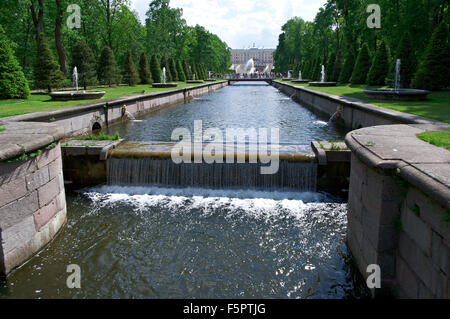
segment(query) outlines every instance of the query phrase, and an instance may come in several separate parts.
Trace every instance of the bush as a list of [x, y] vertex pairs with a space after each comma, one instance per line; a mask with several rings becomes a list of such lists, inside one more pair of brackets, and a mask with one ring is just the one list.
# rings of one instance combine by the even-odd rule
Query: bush
[[343, 83], [347, 83], [349, 82], [354, 69], [355, 59], [354, 55], [350, 52], [349, 52], [345, 59], [345, 61], [341, 71], [338, 78], [338, 82]]
[[58, 62], [54, 58], [53, 54], [47, 43], [44, 33], [41, 34], [38, 40], [37, 51], [37, 55], [36, 62], [34, 67], [34, 71], [35, 87], [43, 89], [48, 89], [49, 93], [54, 88], [60, 86], [64, 79], [63, 73], [61, 71]]
[[162, 82], [161, 71], [161, 67], [157, 58], [155, 54], [151, 57], [150, 66], [151, 72], [153, 80], [156, 83], [160, 83]]
[[180, 81], [175, 62], [175, 61], [173, 57], [169, 59], [169, 66], [170, 72], [172, 76], [172, 81]]
[[358, 55], [354, 69], [350, 80], [351, 84], [366, 84], [367, 75], [370, 69], [371, 65], [369, 50], [367, 44], [364, 44], [361, 49]]
[[139, 71], [140, 83], [143, 84], [151, 84], [153, 83], [151, 71], [150, 70], [145, 52], [142, 52], [139, 63]]
[[177, 68], [177, 72], [179, 80], [179, 81], [184, 82], [186, 82], [186, 76], [183, 69], [182, 63], [179, 59], [176, 63]]
[[396, 60], [401, 59], [400, 79], [402, 87], [410, 88], [412, 79], [417, 68], [417, 60], [414, 51], [413, 45], [410, 34], [406, 32], [401, 41], [397, 50], [396, 58], [392, 60], [395, 60], [391, 64], [393, 73], [392, 79], [394, 79]]
[[389, 66], [388, 57], [388, 53], [386, 45], [382, 40], [379, 46], [373, 59], [372, 65], [367, 76], [366, 84], [374, 86], [379, 85], [384, 85], [386, 77], [388, 73]]
[[163, 56], [161, 62], [161, 69], [165, 68], [166, 70], [166, 78], [167, 82], [172, 82], [173, 80], [173, 78], [170, 70], [169, 65], [165, 56]]
[[105, 46], [103, 50], [100, 58], [98, 74], [100, 79], [101, 83], [111, 86], [117, 79], [116, 68], [116, 64], [114, 54], [109, 46]]
[[10, 40], [6, 36], [2, 27], [0, 25], [0, 99], [13, 99], [11, 98], [26, 99], [29, 95], [30, 91], [29, 86], [21, 67], [14, 55]]
[[127, 55], [124, 66], [123, 73], [123, 79], [128, 86], [133, 86], [137, 84], [139, 80], [139, 75], [137, 71], [133, 60], [131, 51], [127, 49]]
[[97, 84], [96, 63], [95, 57], [93, 52], [89, 46], [85, 41], [80, 40], [76, 43], [73, 54], [73, 68], [77, 67], [78, 72], [79, 84], [85, 88], [83, 89], [87, 89], [87, 86]]
[[188, 64], [186, 60], [183, 60], [182, 65], [183, 63], [183, 70], [185, 74], [187, 80], [192, 80], [193, 74], [191, 70], [191, 68]]
[[448, 87], [450, 86], [450, 79], [449, 75], [450, 71], [450, 56], [448, 40], [448, 28], [446, 23], [442, 22], [436, 29], [433, 34], [417, 72], [414, 77], [412, 84], [414, 88], [430, 90], [437, 90]]
[[340, 50], [338, 50], [335, 61], [333, 69], [333, 71], [330, 75], [329, 81], [337, 82], [343, 66], [343, 62], [342, 51]]
[[333, 52], [329, 57], [326, 66], [326, 81], [335, 81], [333, 78], [334, 72], [334, 68], [336, 60], [336, 53]]

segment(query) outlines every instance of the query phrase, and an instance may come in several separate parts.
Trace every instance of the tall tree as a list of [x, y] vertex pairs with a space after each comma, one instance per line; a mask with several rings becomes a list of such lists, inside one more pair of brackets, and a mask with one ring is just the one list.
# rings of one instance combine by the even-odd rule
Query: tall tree
[[367, 76], [366, 84], [370, 85], [375, 86], [377, 85], [380, 86], [385, 84], [385, 81], [388, 74], [389, 64], [388, 50], [384, 41], [381, 42], [375, 54], [371, 67]]
[[169, 66], [170, 72], [172, 76], [172, 81], [179, 81], [179, 78], [174, 58], [173, 57], [169, 59]]
[[96, 62], [95, 57], [91, 49], [85, 41], [81, 40], [76, 43], [72, 56], [72, 64], [73, 68], [77, 67], [79, 78], [79, 82], [82, 87], [86, 90], [88, 86], [93, 85], [97, 83]]
[[64, 78], [58, 64], [54, 58], [53, 54], [47, 43], [45, 35], [42, 32], [39, 37], [37, 49], [37, 57], [34, 70], [34, 78], [35, 76], [34, 86], [38, 88], [46, 88], [50, 93], [52, 89], [61, 85]]
[[367, 75], [371, 66], [371, 60], [368, 46], [365, 42], [362, 47], [360, 51], [350, 80], [351, 84], [366, 84]]
[[62, 73], [63, 73], [65, 77], [67, 74], [66, 55], [62, 37], [62, 27], [63, 23], [64, 11], [63, 4], [61, 0], [55, 0], [57, 9], [56, 15], [55, 26], [55, 41], [58, 55], [59, 59], [59, 62]]
[[153, 80], [157, 83], [161, 83], [162, 82], [161, 75], [161, 67], [157, 58], [156, 55], [152, 55], [150, 63], [150, 67], [152, 75]]
[[99, 72], [98, 70], [99, 79], [101, 82], [111, 87], [112, 84], [117, 80], [116, 67], [116, 63], [113, 51], [111, 49], [109, 46], [105, 46], [102, 52], [99, 64]]
[[123, 78], [125, 82], [126, 83], [130, 86], [133, 86], [137, 84], [139, 80], [139, 75], [136, 69], [133, 59], [132, 54], [130, 50], [128, 50], [127, 53], [127, 57], [124, 64], [123, 73]]
[[181, 60], [177, 60], [176, 64], [178, 77], [180, 82], [186, 82], [186, 76], [184, 72]]
[[139, 69], [140, 83], [143, 84], [152, 84], [153, 81], [151, 72], [150, 70], [145, 52], [142, 52], [140, 58], [139, 65]]

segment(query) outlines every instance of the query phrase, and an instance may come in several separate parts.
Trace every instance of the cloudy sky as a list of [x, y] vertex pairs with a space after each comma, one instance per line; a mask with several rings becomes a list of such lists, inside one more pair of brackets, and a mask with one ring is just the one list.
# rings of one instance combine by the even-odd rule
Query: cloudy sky
[[[299, 16], [306, 20], [312, 21], [319, 9], [327, 0], [170, 0], [171, 7], [183, 8], [185, 18], [188, 24], [193, 26], [197, 24], [201, 25], [210, 31], [218, 35], [232, 48], [242, 48], [255, 44], [260, 47], [275, 48], [278, 42], [278, 36], [281, 32], [281, 27], [290, 17]], [[131, 0], [133, 4], [133, 8], [138, 12], [143, 22], [145, 21], [145, 16], [150, 0]]]

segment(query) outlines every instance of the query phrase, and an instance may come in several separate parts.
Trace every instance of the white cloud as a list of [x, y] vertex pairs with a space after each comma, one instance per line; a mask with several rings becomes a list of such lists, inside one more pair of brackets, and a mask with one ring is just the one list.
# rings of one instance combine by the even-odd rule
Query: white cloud
[[[278, 42], [278, 37], [281, 32], [282, 25], [289, 19], [295, 16], [299, 16], [308, 21], [312, 21], [321, 6], [325, 4], [326, 0], [170, 0], [171, 7], [183, 8], [184, 17], [189, 25], [194, 25], [198, 24], [203, 26], [210, 31], [218, 35], [232, 48], [241, 48], [251, 46], [254, 42], [258, 46], [270, 47], [275, 48]], [[140, 16], [142, 21], [145, 21], [145, 14], [148, 9], [148, 5], [151, 0], [131, 0], [133, 4], [133, 8], [137, 10]]]

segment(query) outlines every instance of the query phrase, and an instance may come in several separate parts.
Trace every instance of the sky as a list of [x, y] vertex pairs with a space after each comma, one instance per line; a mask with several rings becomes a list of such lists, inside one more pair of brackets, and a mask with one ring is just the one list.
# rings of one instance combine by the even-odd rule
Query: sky
[[[211, 32], [216, 34], [232, 48], [237, 49], [246, 48], [255, 44], [259, 47], [272, 48], [276, 48], [278, 41], [278, 37], [281, 32], [281, 28], [291, 17], [298, 16], [308, 21], [312, 21], [321, 6], [325, 4], [326, 0], [170, 0], [171, 7], [183, 9], [183, 16], [188, 25], [194, 26], [197, 24], [201, 25]], [[151, 0], [131, 0], [132, 4], [132, 8], [138, 12], [142, 22], [145, 22], [145, 13]]]

